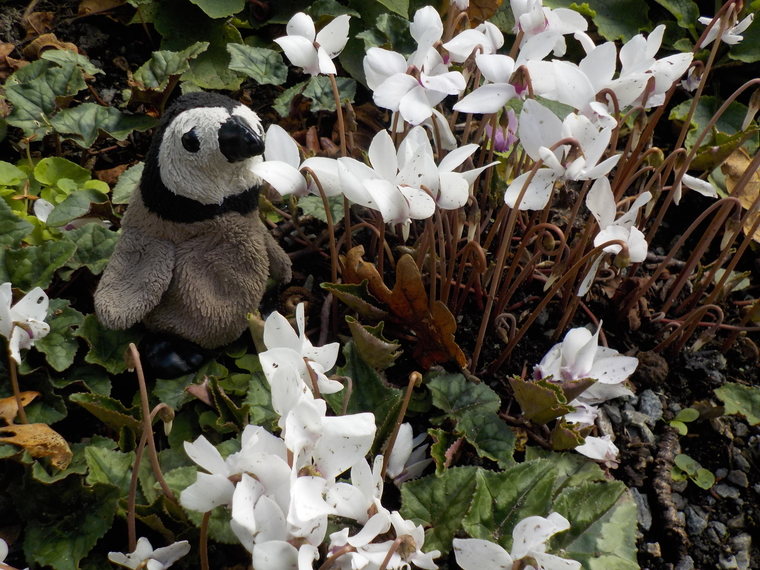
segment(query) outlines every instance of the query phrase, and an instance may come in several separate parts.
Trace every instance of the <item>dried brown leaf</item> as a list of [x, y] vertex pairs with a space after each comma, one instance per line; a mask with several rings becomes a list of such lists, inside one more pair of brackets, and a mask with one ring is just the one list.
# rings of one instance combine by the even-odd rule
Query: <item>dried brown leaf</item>
[[55, 16], [55, 12], [49, 11], [43, 12], [33, 12], [27, 15], [24, 19], [23, 24], [28, 38], [40, 35], [45, 33], [52, 29]]
[[356, 246], [347, 252], [344, 262], [344, 278], [346, 282], [359, 284], [362, 280], [366, 279], [368, 283], [369, 292], [380, 301], [384, 303], [389, 304], [391, 296], [391, 291], [385, 284], [374, 265], [363, 260], [364, 250], [363, 246]]
[[64, 438], [46, 424], [38, 423], [34, 424], [25, 424], [9, 426], [0, 428], [0, 434], [10, 434], [0, 437], [0, 442], [16, 445], [25, 449], [33, 458], [49, 457], [52, 465], [60, 470], [66, 469], [71, 462], [72, 454], [68, 444]]
[[30, 60], [38, 59], [42, 52], [50, 49], [59, 50], [67, 50], [78, 54], [78, 48], [74, 43], [60, 41], [53, 33], [47, 33], [39, 36], [23, 48], [22, 52], [25, 57]]
[[125, 0], [83, 0], [79, 3], [78, 10], [78, 16], [84, 16], [99, 13], [106, 12], [125, 4]]
[[470, 0], [469, 5], [468, 14], [471, 24], [474, 27], [489, 19], [497, 12], [503, 1], [504, 0]]
[[[752, 160], [744, 148], [739, 148], [732, 153], [720, 167], [725, 177], [726, 187], [730, 195], [737, 198], [743, 207], [748, 210], [752, 208], [753, 203], [760, 199], [760, 172], [755, 171], [746, 185], [739, 189], [735, 187], [748, 168]], [[748, 217], [744, 224], [744, 231], [747, 235], [760, 215], [760, 211], [756, 210], [753, 216]], [[760, 227], [756, 227], [753, 237], [753, 241], [760, 242]]]
[[[16, 399], [14, 396], [4, 398], [0, 398], [0, 417], [4, 420], [6, 424], [12, 424], [18, 413], [18, 407]], [[19, 394], [22, 406], [25, 407], [41, 394], [35, 391], [24, 391]]]

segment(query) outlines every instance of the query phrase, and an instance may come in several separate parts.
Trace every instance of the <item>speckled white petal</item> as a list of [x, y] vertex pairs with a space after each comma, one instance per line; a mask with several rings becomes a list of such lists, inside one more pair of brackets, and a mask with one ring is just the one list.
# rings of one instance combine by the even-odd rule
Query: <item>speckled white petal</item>
[[499, 545], [489, 541], [480, 539], [460, 539], [456, 538], [452, 540], [457, 564], [464, 570], [483, 570], [487, 569], [500, 570], [511, 570], [513, 565], [513, 560], [507, 551]]
[[286, 26], [286, 31], [288, 35], [295, 35], [302, 36], [312, 42], [315, 40], [315, 27], [312, 18], [303, 12], [299, 12], [292, 16]]
[[322, 435], [314, 448], [313, 456], [316, 464], [322, 475], [328, 479], [333, 479], [358, 462], [368, 453], [374, 439], [376, 427], [373, 413], [360, 413], [343, 416], [330, 416], [322, 418]]
[[268, 541], [255, 544], [252, 555], [252, 561], [253, 567], [257, 570], [298, 570], [298, 550], [286, 541]]
[[440, 187], [438, 196], [436, 201], [439, 207], [448, 210], [460, 208], [466, 204], [469, 198], [469, 183], [460, 173], [454, 172], [442, 172], [440, 175]]
[[229, 468], [219, 452], [204, 436], [200, 436], [193, 442], [184, 442], [184, 450], [190, 459], [210, 473], [214, 473], [227, 477], [230, 475]]
[[336, 17], [319, 32], [316, 36], [316, 41], [326, 52], [329, 57], [333, 58], [339, 54], [345, 46], [348, 40], [349, 24], [350, 16], [344, 14]]
[[569, 529], [571, 524], [561, 515], [557, 513], [551, 513], [548, 517], [532, 516], [526, 518], [517, 523], [513, 530], [513, 543], [511, 554], [514, 559], [519, 559], [531, 554], [545, 552], [546, 548], [545, 543], [550, 537], [559, 532]]
[[269, 183], [279, 194], [284, 196], [291, 194], [301, 196], [308, 193], [306, 182], [301, 172], [285, 161], [267, 160], [265, 161], [256, 163], [251, 166], [251, 171], [255, 174]]

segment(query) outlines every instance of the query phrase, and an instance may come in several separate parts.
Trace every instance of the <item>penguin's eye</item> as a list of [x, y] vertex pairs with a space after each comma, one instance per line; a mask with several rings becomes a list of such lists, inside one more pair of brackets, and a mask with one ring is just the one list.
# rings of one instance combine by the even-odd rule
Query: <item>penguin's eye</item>
[[200, 142], [194, 128], [187, 132], [182, 135], [181, 140], [183, 147], [189, 152], [193, 153], [197, 152], [200, 148]]

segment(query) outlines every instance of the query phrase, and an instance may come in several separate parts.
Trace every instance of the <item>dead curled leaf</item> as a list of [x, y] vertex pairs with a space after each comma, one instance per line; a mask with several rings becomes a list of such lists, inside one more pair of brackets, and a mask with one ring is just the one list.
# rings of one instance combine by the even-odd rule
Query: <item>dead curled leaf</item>
[[[13, 423], [18, 413], [18, 407], [16, 399], [14, 396], [4, 398], [0, 398], [0, 417], [9, 425]], [[25, 407], [41, 394], [35, 391], [24, 391], [19, 394], [22, 406]]]
[[[752, 159], [743, 148], [739, 148], [730, 155], [721, 166], [721, 170], [725, 177], [726, 187], [730, 195], [738, 199], [744, 209], [749, 210], [760, 197], [760, 172], [754, 171], [747, 184], [737, 190], [736, 185], [749, 167]], [[760, 213], [756, 208], [754, 215], [747, 218], [744, 223], [744, 233], [749, 234]], [[753, 236], [753, 241], [760, 242], [760, 227], [756, 227]]]
[[72, 454], [70, 447], [64, 438], [45, 423], [14, 425], [0, 428], [0, 443], [6, 443], [16, 445], [25, 449], [33, 458], [49, 457], [52, 465], [60, 470], [66, 469], [71, 462]]
[[55, 34], [47, 33], [39, 36], [22, 49], [22, 53], [27, 59], [32, 60], [39, 58], [40, 54], [45, 51], [50, 49], [57, 50], [67, 50], [78, 54], [77, 46], [69, 42], [63, 42], [56, 37]]
[[363, 246], [356, 246], [345, 255], [344, 278], [347, 283], [360, 283], [366, 279], [370, 293], [376, 298], [388, 306], [394, 320], [410, 328], [415, 334], [418, 340], [413, 355], [423, 367], [428, 368], [434, 364], [455, 360], [460, 367], [466, 367], [467, 361], [465, 355], [454, 339], [456, 328], [456, 321], [446, 305], [439, 301], [430, 302], [418, 268], [413, 258], [407, 254], [401, 257], [396, 266], [396, 281], [392, 291], [387, 287], [374, 265], [363, 260]]

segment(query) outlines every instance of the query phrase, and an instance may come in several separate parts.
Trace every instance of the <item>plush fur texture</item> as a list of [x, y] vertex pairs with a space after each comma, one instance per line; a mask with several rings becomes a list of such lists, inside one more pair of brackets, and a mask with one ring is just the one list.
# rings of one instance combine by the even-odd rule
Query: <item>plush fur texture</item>
[[[168, 112], [156, 134], [139, 187], [133, 194], [122, 222], [122, 234], [95, 294], [95, 307], [98, 318], [107, 328], [122, 329], [141, 321], [150, 329], [171, 333], [192, 341], [205, 348], [215, 348], [235, 340], [247, 327], [246, 314], [258, 308], [269, 275], [284, 283], [291, 279], [291, 261], [261, 222], [256, 205], [258, 186], [248, 187], [247, 160], [229, 163], [220, 152], [211, 125], [219, 126], [239, 104], [225, 97], [223, 107], [218, 98], [189, 99], [185, 96]], [[207, 154], [189, 153], [176, 144], [176, 138], [203, 122], [200, 145], [207, 148]], [[162, 172], [166, 159], [161, 159], [165, 146], [171, 146], [172, 174]], [[191, 176], [174, 172], [182, 167], [183, 150]], [[210, 103], [210, 115], [205, 115], [193, 105]], [[209, 183], [218, 174], [220, 178], [218, 190]], [[251, 126], [255, 132], [261, 127], [256, 118]], [[180, 118], [182, 129], [172, 124]], [[190, 113], [181, 111], [182, 106], [189, 107]], [[208, 172], [201, 167], [204, 162], [209, 166]]]

